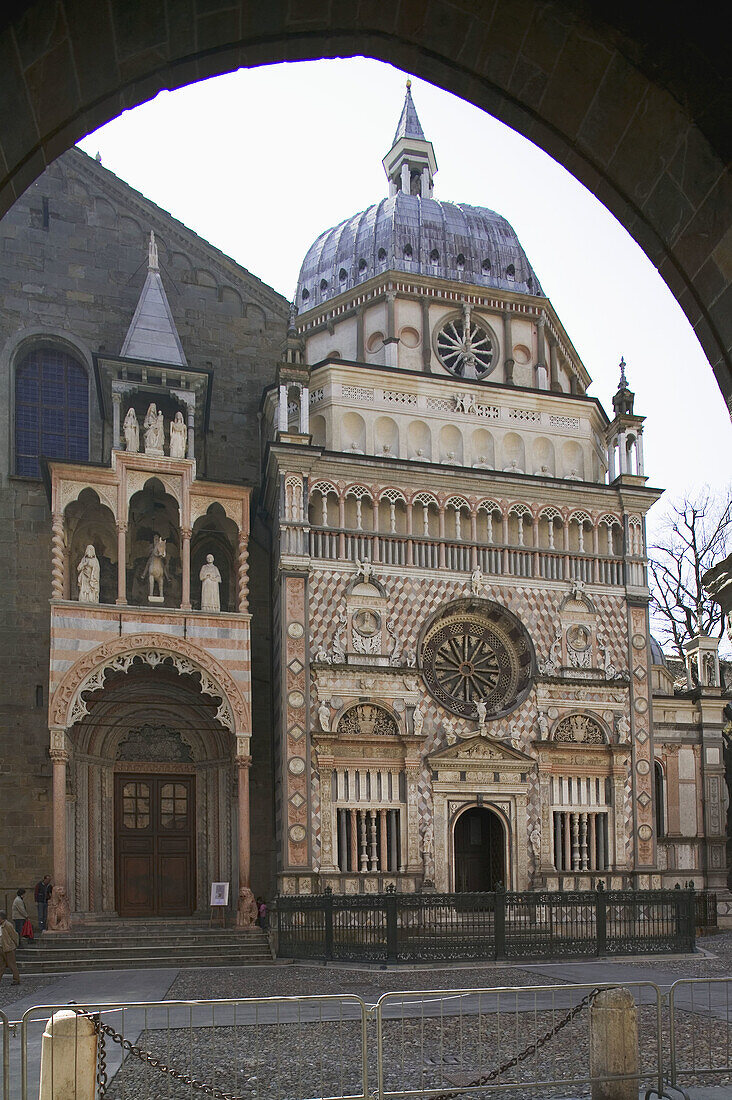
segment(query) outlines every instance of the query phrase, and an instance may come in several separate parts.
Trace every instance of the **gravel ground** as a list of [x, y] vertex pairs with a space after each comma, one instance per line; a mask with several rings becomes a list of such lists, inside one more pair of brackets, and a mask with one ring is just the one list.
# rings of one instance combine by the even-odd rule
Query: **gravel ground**
[[22, 969], [22, 959], [19, 963], [19, 970], [21, 978], [21, 984], [17, 986], [11, 984], [11, 976], [8, 970], [0, 982], [0, 1008], [16, 1001], [21, 997], [31, 996], [42, 991], [58, 979], [56, 975], [29, 977], [24, 977]]
[[[357, 1097], [361, 1091], [360, 1025], [346, 1020], [328, 1023], [268, 1025], [198, 1029], [192, 1039], [186, 1031], [143, 1033], [138, 1042], [168, 1065], [246, 1100], [284, 1100], [291, 1097]], [[471, 1016], [386, 1021], [383, 1031], [384, 1086], [387, 1091], [449, 1089], [451, 1100], [471, 1096], [464, 1089], [545, 1035], [564, 1015], [563, 1010], [513, 1013], [499, 1019], [494, 1012]], [[558, 1086], [542, 1085], [541, 1097], [588, 1096], [591, 1088], [577, 1081], [589, 1072], [589, 1017], [586, 1008], [559, 1035], [515, 1067], [504, 1068], [494, 1082], [519, 1086], [510, 1095], [521, 1100], [537, 1097], [536, 1082], [563, 1081]], [[152, 1096], [181, 1100], [190, 1096], [188, 1086], [130, 1057], [115, 1076], [106, 1094], [109, 1100], [149, 1100]], [[696, 1065], [724, 1065], [725, 1026], [718, 1022], [699, 1024], [699, 1018], [680, 1014], [677, 1020], [678, 1050], [682, 1058], [696, 1057]], [[643, 1079], [651, 1085], [656, 1051], [655, 1009], [639, 1009], [639, 1044]], [[367, 1048], [369, 1088], [374, 1089], [377, 1075], [375, 1029], [370, 1023]], [[713, 1079], [685, 1076], [684, 1084], [727, 1084], [732, 1078], [729, 1072], [721, 1071]]]

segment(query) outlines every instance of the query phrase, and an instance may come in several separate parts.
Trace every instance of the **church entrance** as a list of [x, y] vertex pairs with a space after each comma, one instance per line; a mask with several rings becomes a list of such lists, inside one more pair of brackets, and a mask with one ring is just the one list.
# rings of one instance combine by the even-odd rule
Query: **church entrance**
[[191, 775], [155, 775], [136, 773], [115, 775], [115, 863], [116, 907], [120, 917], [178, 917], [191, 915], [195, 907], [195, 848], [194, 837], [195, 777]]
[[494, 891], [499, 883], [506, 884], [505, 852], [505, 837], [503, 824], [495, 813], [485, 808], [476, 807], [466, 811], [459, 816], [454, 827], [455, 888], [456, 892], [485, 892]]

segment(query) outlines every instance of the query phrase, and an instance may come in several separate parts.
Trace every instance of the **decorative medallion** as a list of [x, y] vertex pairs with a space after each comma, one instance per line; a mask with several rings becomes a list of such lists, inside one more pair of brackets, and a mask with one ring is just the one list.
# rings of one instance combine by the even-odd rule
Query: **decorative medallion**
[[650, 825], [646, 824], [642, 824], [638, 829], [638, 836], [641, 840], [646, 841], [650, 840], [653, 834]]
[[650, 765], [647, 759], [639, 759], [636, 764], [636, 770], [638, 774], [644, 776], [649, 774], [650, 770]]
[[289, 693], [288, 700], [289, 705], [294, 708], [299, 708], [303, 706], [305, 701], [304, 695], [299, 690], [294, 690]]
[[449, 372], [463, 379], [479, 379], [488, 376], [495, 367], [494, 339], [488, 327], [481, 322], [476, 322], [469, 314], [465, 313], [462, 317], [458, 316], [446, 321], [436, 334], [436, 348], [439, 359]]
[[288, 769], [292, 775], [301, 775], [304, 773], [306, 765], [304, 759], [301, 757], [292, 757], [288, 764]]
[[530, 637], [518, 618], [501, 605], [487, 600], [468, 598], [451, 603], [429, 620], [423, 631], [420, 647], [420, 664], [427, 690], [444, 708], [462, 717], [474, 720], [478, 718], [477, 702], [485, 703], [485, 718], [492, 719], [504, 716], [523, 702], [532, 687], [535, 659]]
[[602, 728], [598, 722], [589, 716], [581, 714], [575, 714], [563, 718], [557, 725], [554, 732], [554, 740], [558, 742], [589, 744], [604, 744], [606, 740]]
[[591, 638], [590, 631], [584, 625], [575, 624], [568, 629], [567, 634], [567, 642], [570, 647], [577, 652], [582, 653], [589, 649], [591, 642]]
[[641, 696], [634, 699], [634, 708], [636, 712], [641, 714], [645, 713], [648, 709], [648, 703], [646, 697]]
[[290, 827], [289, 832], [290, 839], [295, 843], [302, 843], [306, 837], [306, 829], [301, 824], [295, 824]]
[[635, 633], [632, 638], [632, 644], [635, 649], [640, 650], [644, 649], [646, 645], [646, 639], [644, 635], [640, 633]]
[[301, 623], [297, 622], [292, 622], [287, 629], [287, 633], [291, 638], [298, 639], [302, 637], [304, 632], [304, 629]]
[[360, 609], [353, 614], [352, 623], [355, 631], [363, 638], [373, 638], [381, 629], [381, 622], [380, 615], [376, 612], [370, 609]]
[[338, 735], [353, 735], [365, 737], [378, 736], [386, 736], [397, 737], [399, 732], [394, 718], [384, 708], [371, 704], [359, 704], [350, 708], [341, 717], [338, 723], [337, 730]]

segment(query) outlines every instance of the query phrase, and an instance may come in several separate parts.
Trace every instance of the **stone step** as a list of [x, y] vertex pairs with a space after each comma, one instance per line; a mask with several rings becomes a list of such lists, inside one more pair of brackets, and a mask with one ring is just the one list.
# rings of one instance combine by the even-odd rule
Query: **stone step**
[[184, 945], [207, 944], [214, 946], [218, 944], [227, 944], [245, 946], [268, 942], [265, 936], [254, 936], [236, 932], [160, 934], [156, 932], [145, 934], [125, 932], [118, 935], [88, 935], [63, 934], [44, 936], [40, 939], [24, 946], [23, 950], [44, 951], [63, 949], [69, 945], [82, 946], [105, 946], [109, 947], [135, 945], [147, 946], [158, 944], [167, 946], [179, 944]]
[[109, 960], [99, 961], [92, 959], [78, 959], [67, 961], [59, 959], [35, 961], [27, 966], [23, 959], [19, 959], [21, 978], [35, 976], [102, 970], [194, 968], [233, 966], [253, 967], [275, 965], [270, 955], [233, 958], [203, 953], [193, 958], [177, 960], [164, 956], [147, 956], [142, 960], [139, 955], [119, 955], [110, 966]]

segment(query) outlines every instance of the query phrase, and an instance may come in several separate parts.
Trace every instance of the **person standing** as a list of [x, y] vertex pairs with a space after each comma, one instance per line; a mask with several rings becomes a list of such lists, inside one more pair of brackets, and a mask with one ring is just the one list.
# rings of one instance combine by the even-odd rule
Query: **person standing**
[[53, 887], [51, 883], [51, 877], [46, 875], [36, 884], [35, 891], [35, 900], [37, 907], [39, 927], [39, 931], [42, 932], [47, 928], [47, 921], [48, 905]]
[[22, 947], [22, 932], [23, 926], [28, 917], [27, 910], [23, 898], [25, 892], [25, 888], [19, 888], [12, 904], [11, 915], [14, 926], [18, 936], [18, 948]]
[[12, 924], [8, 921], [6, 911], [0, 909], [0, 955], [2, 959], [2, 970], [0, 974], [0, 979], [4, 976], [5, 970], [10, 969], [12, 976], [12, 985], [21, 984], [16, 959], [16, 949], [19, 944], [19, 936]]

